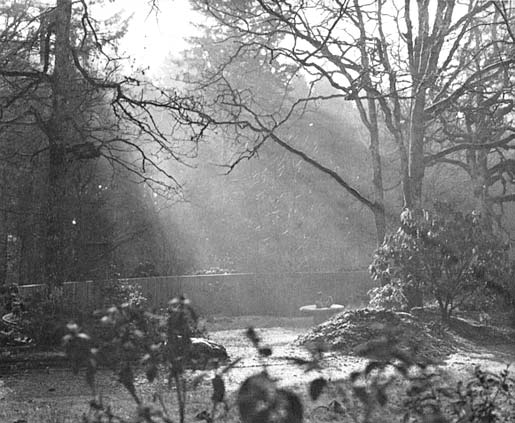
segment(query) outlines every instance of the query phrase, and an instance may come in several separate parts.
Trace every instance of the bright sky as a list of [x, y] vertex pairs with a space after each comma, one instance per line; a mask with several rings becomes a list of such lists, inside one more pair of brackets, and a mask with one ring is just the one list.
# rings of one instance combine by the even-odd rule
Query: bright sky
[[122, 11], [124, 17], [134, 15], [129, 24], [128, 32], [121, 44], [122, 51], [126, 51], [130, 56], [136, 60], [139, 66], [149, 66], [151, 73], [158, 72], [160, 67], [169, 54], [176, 55], [187, 46], [184, 37], [193, 36], [195, 29], [190, 22], [195, 18], [187, 0], [162, 0], [158, 1], [159, 12], [152, 11], [148, 0], [116, 0], [111, 4], [104, 4], [103, 12], [108, 16], [118, 11]]
[[[159, 11], [151, 10], [151, 0], [116, 0], [102, 3], [101, 9], [95, 10], [94, 15], [103, 18], [107, 18], [120, 11], [123, 17], [133, 16], [130, 22], [128, 32], [125, 38], [121, 43], [122, 51], [137, 61], [137, 65], [143, 67], [150, 66], [150, 73], [155, 75], [159, 73], [161, 67], [167, 57], [177, 55], [188, 46], [183, 37], [195, 36], [195, 28], [191, 22], [200, 17], [192, 11], [188, 0], [156, 0]], [[386, 21], [385, 25], [393, 28], [393, 22]], [[412, 22], [417, 22], [414, 14]], [[430, 6], [435, 7], [435, 1]], [[392, 4], [398, 2], [394, 0]]]

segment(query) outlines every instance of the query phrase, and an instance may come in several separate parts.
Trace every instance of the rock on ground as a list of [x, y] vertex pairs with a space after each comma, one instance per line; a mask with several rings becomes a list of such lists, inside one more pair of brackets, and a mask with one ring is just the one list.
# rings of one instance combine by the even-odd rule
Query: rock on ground
[[229, 357], [225, 347], [218, 343], [212, 341], [205, 338], [191, 338], [192, 348], [192, 359], [197, 360], [213, 360], [224, 361], [229, 359]]

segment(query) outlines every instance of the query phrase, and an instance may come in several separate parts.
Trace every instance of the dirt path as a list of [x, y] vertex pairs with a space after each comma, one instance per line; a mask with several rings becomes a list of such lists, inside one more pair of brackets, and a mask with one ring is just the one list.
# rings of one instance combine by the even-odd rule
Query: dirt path
[[[268, 328], [259, 331], [264, 343], [273, 349], [273, 355], [264, 361], [260, 361], [254, 349], [244, 335], [244, 330], [239, 329], [213, 332], [209, 337], [214, 341], [226, 346], [231, 359], [242, 358], [236, 367], [228, 374], [227, 383], [228, 390], [235, 390], [244, 379], [252, 374], [260, 371], [265, 362], [270, 373], [286, 384], [299, 383], [303, 380], [304, 373], [303, 369], [296, 367], [282, 357], [294, 357], [310, 358], [304, 349], [293, 345], [293, 341], [305, 330], [301, 329]], [[91, 393], [82, 376], [77, 377], [67, 369], [43, 369], [41, 370], [29, 370], [7, 374], [0, 378], [0, 401], [52, 398], [90, 398]], [[335, 353], [334, 357], [328, 357], [327, 376], [339, 374], [345, 375], [350, 365], [359, 365], [363, 360], [352, 357], [338, 357]], [[117, 394], [120, 390], [116, 381], [111, 372], [107, 371], [98, 371], [97, 383], [101, 392]], [[145, 384], [143, 375], [139, 375], [137, 382], [141, 385]]]
[[[83, 378], [75, 376], [67, 369], [26, 370], [25, 371], [0, 377], [0, 422], [22, 419], [32, 422], [43, 422], [52, 419], [62, 422], [72, 421], [84, 412], [91, 397], [91, 393]], [[259, 329], [263, 343], [271, 347], [274, 353], [266, 361], [270, 374], [279, 379], [281, 385], [297, 385], [316, 378], [318, 374], [306, 373], [300, 368], [282, 358], [290, 356], [308, 358], [307, 352], [293, 343], [298, 336], [306, 331], [302, 328], [275, 328]], [[254, 349], [244, 335], [244, 329], [214, 331], [210, 336], [213, 340], [225, 345], [231, 358], [243, 357], [226, 379], [228, 391], [234, 391], [244, 379], [262, 368], [263, 362], [258, 358]], [[494, 371], [504, 369], [508, 363], [515, 362], [515, 350], [514, 346], [498, 345], [491, 349], [479, 348], [475, 351], [451, 355], [446, 362], [446, 368], [459, 377], [466, 377], [477, 364]], [[322, 373], [326, 378], [335, 379], [345, 378], [350, 372], [363, 366], [365, 359], [328, 352]], [[97, 378], [100, 390], [121, 408], [126, 407], [130, 409], [133, 405], [129, 397], [119, 386], [112, 374], [107, 371], [100, 371]], [[152, 387], [145, 381], [144, 377], [141, 373], [136, 380], [139, 389], [150, 391]], [[205, 385], [209, 390], [209, 382]]]
[[[266, 362], [269, 371], [273, 376], [278, 378], [283, 385], [297, 385], [313, 379], [318, 375], [306, 372], [283, 358], [292, 356], [304, 358], [309, 358], [309, 355], [304, 348], [293, 345], [296, 338], [306, 330], [295, 328], [267, 328], [260, 331], [264, 344], [271, 346], [273, 350], [273, 354]], [[496, 345], [488, 348], [484, 347], [475, 347], [469, 351], [452, 354], [445, 360], [444, 365], [447, 370], [459, 377], [468, 377], [478, 365], [485, 369], [496, 372], [503, 370], [510, 364], [511, 370], [515, 372], [515, 345], [511, 345]], [[231, 331], [219, 331], [212, 334], [213, 340], [227, 346], [230, 358], [243, 357], [242, 361], [229, 374], [230, 389], [235, 389], [247, 377], [260, 370], [262, 363], [243, 335], [243, 331], [229, 330]], [[323, 373], [326, 378], [335, 380], [345, 378], [354, 370], [361, 369], [367, 360], [359, 357], [341, 354], [337, 352], [330, 352], [325, 355]]]
[[[294, 328], [287, 329], [283, 328], [266, 328], [259, 331], [263, 344], [272, 347], [272, 356], [264, 360], [260, 360], [255, 351], [243, 334], [243, 330], [236, 331], [234, 330], [214, 332], [210, 338], [225, 345], [231, 358], [242, 357], [242, 359], [238, 364], [228, 375], [227, 381], [229, 390], [236, 389], [243, 380], [253, 374], [260, 371], [265, 363], [270, 374], [278, 379], [281, 385], [297, 385], [313, 379], [315, 373], [307, 373], [301, 368], [291, 363], [286, 357], [296, 357], [309, 359], [309, 354], [304, 348], [294, 345], [294, 341], [306, 330]], [[352, 371], [361, 366], [366, 360], [351, 356], [343, 356], [337, 353], [328, 353], [324, 361], [325, 367], [321, 372], [325, 377], [336, 379], [345, 377]]]
[[[309, 355], [304, 348], [294, 345], [294, 340], [306, 330], [299, 328], [268, 328], [259, 330], [264, 345], [270, 346], [273, 351], [272, 356], [264, 360], [259, 358], [255, 350], [245, 337], [243, 329], [216, 331], [210, 335], [212, 340], [226, 346], [231, 359], [242, 357], [241, 361], [232, 369], [227, 378], [228, 388], [233, 391], [247, 377], [254, 373], [259, 372], [265, 363], [271, 375], [277, 378], [285, 385], [294, 385], [313, 378], [312, 374], [306, 374], [303, 369], [291, 363], [285, 357], [309, 358]], [[44, 369], [42, 370], [27, 370], [0, 376], [0, 401], [19, 399], [78, 397], [90, 398], [90, 390], [82, 378], [74, 376], [69, 369]], [[445, 361], [446, 366], [460, 373], [470, 372], [477, 365], [493, 370], [501, 370], [511, 363], [515, 363], [515, 347], [511, 345], [498, 345], [488, 349], [479, 346], [475, 351], [453, 354]], [[360, 367], [367, 361], [362, 358], [331, 352], [326, 354], [322, 372], [326, 377], [334, 379], [344, 378], [352, 371]], [[110, 371], [100, 371], [97, 380], [100, 390], [104, 392], [118, 392], [118, 384]], [[144, 378], [140, 377], [137, 382], [144, 385]]]

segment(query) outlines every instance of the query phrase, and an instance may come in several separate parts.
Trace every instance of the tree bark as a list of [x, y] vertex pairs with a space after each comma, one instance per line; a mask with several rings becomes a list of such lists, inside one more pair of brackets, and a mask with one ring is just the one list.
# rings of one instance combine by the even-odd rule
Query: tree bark
[[374, 202], [383, 206], [383, 210], [374, 210], [374, 217], [375, 221], [378, 246], [383, 243], [386, 233], [386, 220], [384, 210], [384, 195], [381, 158], [379, 143], [379, 134], [377, 120], [377, 113], [374, 100], [369, 99], [369, 113], [371, 118], [370, 139], [370, 146], [369, 148], [372, 160], [373, 176]]
[[424, 88], [418, 87], [415, 90], [423, 90], [414, 94], [414, 104], [410, 121], [409, 156], [409, 180], [408, 189], [404, 191], [405, 199], [405, 206], [414, 210], [422, 209], [422, 198], [423, 180], [425, 171], [424, 154], [425, 121], [424, 117], [425, 95]]
[[70, 42], [70, 33], [72, 9], [72, 0], [57, 0], [54, 12], [55, 36], [55, 66], [52, 78], [53, 85], [52, 114], [47, 127], [48, 147], [48, 183], [46, 221], [45, 270], [46, 283], [50, 286], [60, 286], [65, 280], [65, 259], [64, 255], [65, 243], [64, 225], [65, 221], [66, 175], [66, 166], [65, 151], [67, 139], [70, 135], [70, 91], [72, 86], [73, 64]]
[[420, 286], [416, 285], [416, 286], [406, 286], [403, 292], [405, 296], [407, 301], [407, 305], [408, 309], [416, 308], [419, 307], [423, 307], [424, 301], [424, 297], [423, 292]]
[[2, 179], [0, 185], [0, 199], [4, 207], [0, 211], [0, 286], [4, 285], [6, 280], [7, 270], [7, 245], [8, 229], [7, 227], [8, 223], [7, 208], [6, 177], [6, 173], [5, 168], [2, 168]]
[[370, 73], [372, 69], [370, 62], [369, 54], [366, 48], [366, 39], [367, 39], [364, 20], [357, 0], [355, 0], [354, 4], [356, 8], [358, 26], [360, 33], [359, 44], [360, 42], [361, 63], [364, 71], [362, 76], [364, 87], [368, 94], [367, 99], [368, 117], [361, 111], [363, 120], [369, 132], [370, 140], [370, 144], [369, 149], [372, 162], [373, 178], [374, 202], [381, 206], [381, 210], [375, 209], [373, 211], [376, 229], [378, 247], [383, 243], [386, 233], [386, 220], [384, 210], [384, 192], [382, 172], [382, 163], [380, 151], [379, 126], [378, 121], [377, 102], [373, 93], [375, 89], [372, 84]]

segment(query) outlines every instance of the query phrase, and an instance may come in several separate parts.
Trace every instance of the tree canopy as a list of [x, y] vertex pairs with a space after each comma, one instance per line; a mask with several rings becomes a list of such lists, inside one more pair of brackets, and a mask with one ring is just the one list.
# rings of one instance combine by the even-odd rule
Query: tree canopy
[[[497, 228], [506, 223], [505, 209], [515, 198], [513, 187], [515, 138], [513, 125], [513, 8], [506, 2], [385, 0], [380, 2], [306, 0], [302, 2], [267, 0], [237, 1], [191, 0], [192, 7], [205, 18], [180, 61], [171, 65], [166, 88], [151, 79], [144, 69], [131, 68], [117, 47], [128, 26], [118, 15], [103, 21], [93, 16], [103, 0], [57, 0], [50, 2], [16, 1], [3, 4], [0, 28], [0, 157], [1, 197], [5, 205], [0, 211], [0, 258], [16, 248], [32, 252], [34, 267], [45, 266], [43, 280], [55, 286], [71, 276], [65, 269], [71, 257], [86, 254], [77, 245], [113, 245], [147, 229], [158, 234], [160, 197], [174, 201], [183, 198], [183, 187], [171, 162], [188, 165], [197, 157], [199, 141], [223, 141], [223, 166], [228, 173], [260, 154], [278, 175], [286, 166], [277, 151], [282, 151], [298, 163], [293, 174], [309, 178], [318, 171], [321, 179], [303, 189], [327, 191], [321, 180], [332, 181], [352, 203], [369, 211], [379, 245], [404, 206], [416, 212], [426, 207], [431, 185], [448, 187], [449, 196], [464, 195]], [[113, 213], [114, 205], [125, 201], [146, 214], [148, 219], [130, 213]], [[130, 181], [141, 185], [135, 191], [144, 200], [136, 200], [127, 188]], [[271, 223], [255, 211], [264, 204], [257, 202], [256, 209], [243, 214]], [[279, 182], [269, 184], [274, 193], [287, 189]], [[349, 121], [360, 121], [360, 130], [350, 131]], [[311, 234], [317, 225], [304, 213]], [[303, 242], [301, 233], [291, 236], [291, 242]], [[8, 260], [0, 260], [2, 276]], [[363, 145], [369, 157], [363, 160]], [[96, 236], [86, 236], [94, 227]]]
[[[466, 168], [473, 179], [478, 174], [471, 155], [488, 157], [487, 162], [493, 173], [503, 171], [504, 186], [502, 196], [492, 195], [488, 201], [500, 204], [511, 200], [511, 178], [507, 172], [513, 137], [509, 114], [513, 84], [508, 76], [513, 66], [512, 9], [504, 3], [476, 1], [462, 3], [454, 1], [398, 2], [319, 1], [291, 2], [258, 0], [247, 2], [233, 2], [196, 0], [191, 3], [207, 18], [203, 36], [193, 40], [198, 47], [186, 56], [188, 65], [194, 68], [185, 80], [206, 96], [203, 112], [209, 116], [210, 124], [237, 132], [244, 148], [239, 157], [251, 156], [267, 142], [275, 143], [319, 169], [333, 179], [355, 199], [363, 204], [374, 214], [379, 242], [385, 237], [385, 209], [390, 206], [385, 200], [383, 151], [389, 147], [395, 148], [402, 190], [402, 203], [391, 205], [398, 210], [403, 206], [422, 208], [424, 178], [429, 168], [439, 163]], [[372, 177], [369, 192], [359, 189], [316, 157], [302, 151], [284, 128], [300, 117], [310, 106], [339, 97], [354, 102], [369, 136]], [[484, 136], [471, 138], [449, 129], [460, 125], [464, 115], [460, 105], [467, 104], [467, 114], [479, 114], [489, 98], [498, 120], [480, 123], [498, 136], [492, 143]], [[305, 81], [305, 91], [292, 93], [292, 86], [300, 79]], [[333, 87], [330, 93], [321, 93], [317, 88], [323, 81]], [[267, 80], [266, 91], [260, 88], [259, 81]], [[463, 166], [463, 155], [469, 155], [468, 163]], [[477, 125], [468, 129], [477, 132]], [[471, 95], [475, 96], [475, 102], [470, 102]], [[499, 155], [499, 149], [508, 153]]]

